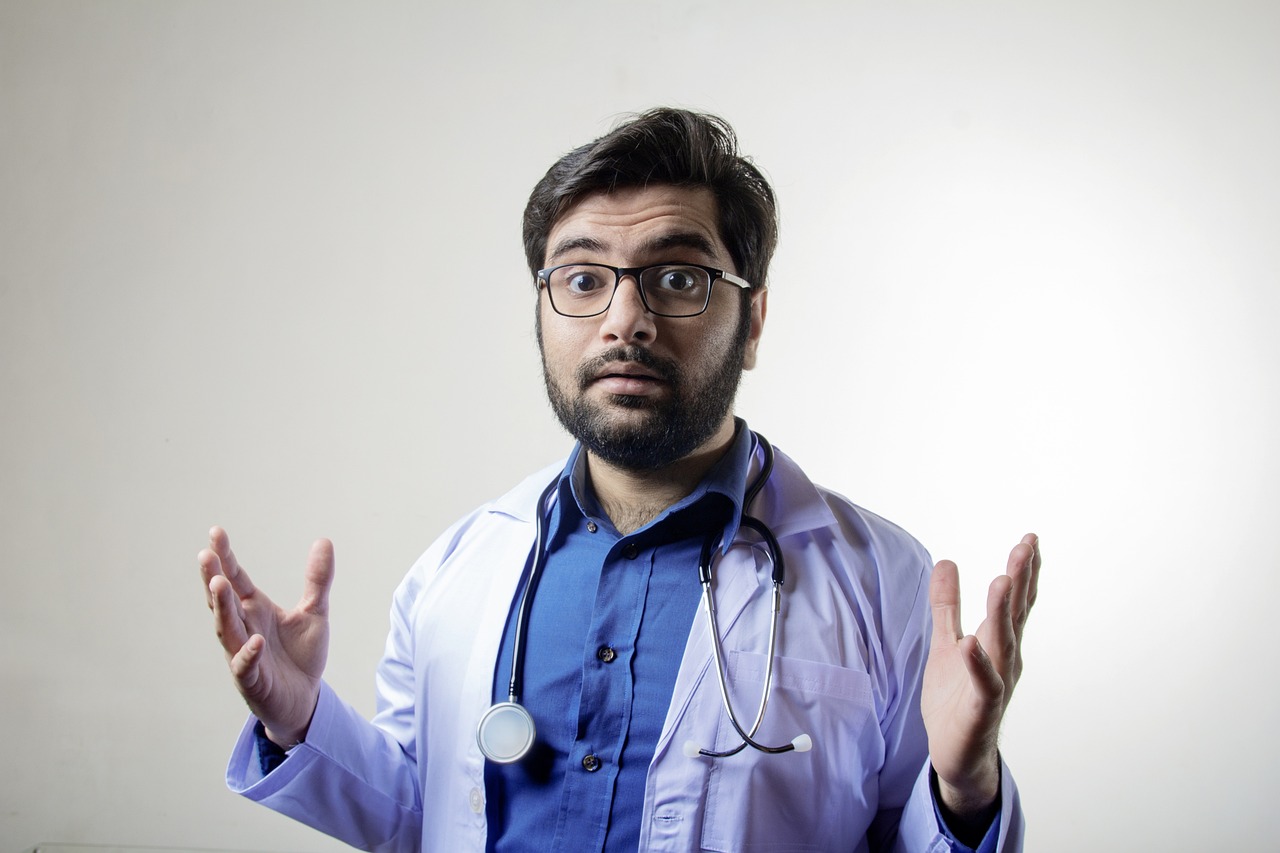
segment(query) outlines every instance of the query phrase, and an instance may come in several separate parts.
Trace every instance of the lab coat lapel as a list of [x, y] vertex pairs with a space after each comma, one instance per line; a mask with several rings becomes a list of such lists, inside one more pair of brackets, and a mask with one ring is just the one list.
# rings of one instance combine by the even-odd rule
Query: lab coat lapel
[[[716, 561], [713, 587], [723, 650], [750, 648], [763, 654], [767, 650], [772, 568], [765, 545], [754, 541], [754, 534], [740, 532], [731, 549]], [[787, 539], [834, 525], [837, 521], [818, 489], [791, 459], [780, 451], [775, 451], [775, 466], [769, 481], [748, 512], [768, 524], [786, 554]], [[690, 631], [664, 727], [655, 755], [663, 754], [705, 679], [716, 680], [710, 632], [702, 603]], [[742, 639], [747, 636], [759, 637], [761, 646], [753, 649]], [[787, 564], [788, 572], [802, 571], [804, 567]]]
[[[528, 565], [536, 536], [537, 499], [547, 484], [564, 467], [562, 462], [536, 473], [490, 506], [490, 535], [477, 538], [484, 552], [468, 564], [492, 567], [485, 588], [472, 587], [468, 601], [457, 601], [456, 615], [466, 614], [478, 619], [471, 631], [470, 659], [465, 671], [464, 695], [470, 697], [471, 711], [477, 721], [491, 700], [494, 670], [511, 605], [520, 593], [520, 579]], [[476, 605], [477, 599], [482, 596], [488, 600], [483, 606]], [[477, 581], [487, 573], [475, 572]]]

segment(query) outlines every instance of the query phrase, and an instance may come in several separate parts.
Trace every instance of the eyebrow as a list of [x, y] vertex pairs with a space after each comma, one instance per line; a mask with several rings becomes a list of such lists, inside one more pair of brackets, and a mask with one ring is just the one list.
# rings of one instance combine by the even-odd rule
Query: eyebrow
[[696, 232], [675, 232], [658, 237], [646, 244], [646, 250], [656, 252], [676, 248], [692, 249], [708, 256], [715, 256], [714, 247], [709, 239], [704, 235]]
[[[691, 249], [710, 257], [715, 257], [715, 249], [711, 241], [701, 233], [689, 231], [679, 231], [658, 236], [644, 244], [642, 248], [645, 253], [657, 253], [676, 248]], [[584, 251], [603, 254], [607, 251], [607, 247], [597, 239], [586, 236], [568, 237], [557, 243], [547, 257], [547, 263], [553, 263], [564, 255], [576, 251]]]
[[605, 253], [605, 246], [599, 241], [591, 237], [581, 236], [567, 238], [559, 242], [547, 256], [547, 263], [553, 263], [563, 255], [573, 251], [584, 250], [588, 252]]

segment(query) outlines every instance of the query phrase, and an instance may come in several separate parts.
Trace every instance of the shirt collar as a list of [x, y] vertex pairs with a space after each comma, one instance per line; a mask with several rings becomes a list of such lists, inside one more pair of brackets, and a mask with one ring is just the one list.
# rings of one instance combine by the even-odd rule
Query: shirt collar
[[[659, 524], [675, 513], [695, 507], [709, 495], [722, 495], [733, 506], [720, 545], [721, 552], [727, 551], [738, 532], [749, 471], [757, 442], [755, 435], [741, 418], [735, 418], [735, 436], [728, 450], [712, 467], [690, 494], [671, 506], [637, 533]], [[587, 518], [599, 518], [607, 523], [607, 517], [600, 509], [587, 478], [587, 459], [585, 450], [580, 442], [575, 445], [560, 476], [555, 507], [551, 511], [550, 538], [555, 538], [565, 512], [576, 512]]]

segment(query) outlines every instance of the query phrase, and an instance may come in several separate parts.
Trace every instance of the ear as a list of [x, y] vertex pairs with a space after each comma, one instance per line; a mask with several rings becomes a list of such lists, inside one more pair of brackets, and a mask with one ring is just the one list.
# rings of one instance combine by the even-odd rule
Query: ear
[[753, 369], [756, 363], [758, 346], [762, 335], [764, 323], [767, 312], [767, 302], [768, 292], [767, 287], [762, 287], [751, 294], [749, 308], [751, 315], [751, 325], [744, 355], [743, 370]]

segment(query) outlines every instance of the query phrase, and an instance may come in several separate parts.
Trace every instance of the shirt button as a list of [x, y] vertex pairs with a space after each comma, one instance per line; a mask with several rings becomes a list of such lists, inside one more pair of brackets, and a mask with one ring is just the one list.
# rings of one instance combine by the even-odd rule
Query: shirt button
[[589, 533], [593, 533], [597, 532], [598, 528], [597, 524], [593, 521], [588, 521], [586, 526]]
[[595, 772], [600, 769], [602, 762], [595, 754], [588, 754], [583, 758], [582, 763], [583, 768], [588, 772]]
[[608, 646], [601, 646], [596, 653], [599, 660], [607, 664], [613, 662], [616, 658], [616, 653], [614, 649]]
[[478, 787], [472, 789], [469, 796], [469, 803], [472, 811], [478, 814], [482, 812], [484, 805], [482, 793]]
[[639, 548], [634, 542], [626, 546], [622, 552], [624, 557], [629, 560], [633, 560], [638, 556]]

